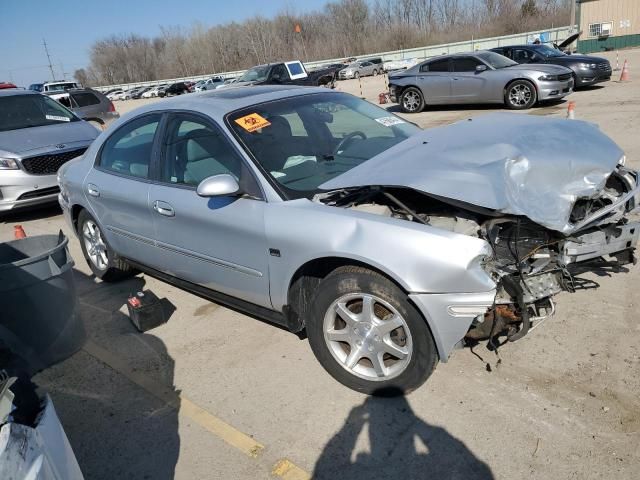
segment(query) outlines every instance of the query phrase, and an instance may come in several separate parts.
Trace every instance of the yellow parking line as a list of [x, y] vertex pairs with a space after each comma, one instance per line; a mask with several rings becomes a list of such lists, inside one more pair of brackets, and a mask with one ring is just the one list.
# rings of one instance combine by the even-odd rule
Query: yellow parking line
[[283, 459], [278, 462], [274, 466], [272, 470], [272, 475], [277, 476], [285, 480], [310, 480], [310, 475], [306, 472], [288, 460], [287, 459]]
[[[256, 458], [265, 447], [249, 436], [241, 432], [197, 405], [183, 395], [178, 395], [172, 386], [164, 386], [155, 382], [146, 375], [133, 371], [126, 362], [89, 340], [82, 349], [87, 353], [110, 367], [146, 391], [172, 407], [178, 409], [180, 414], [192, 420], [230, 445], [241, 451], [250, 457]], [[298, 477], [289, 477], [297, 480]]]

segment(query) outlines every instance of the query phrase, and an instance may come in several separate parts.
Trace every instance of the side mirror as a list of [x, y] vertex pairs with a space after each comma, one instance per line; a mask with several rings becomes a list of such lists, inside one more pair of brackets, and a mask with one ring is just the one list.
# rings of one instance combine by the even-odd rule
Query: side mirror
[[487, 66], [485, 65], [477, 65], [475, 69], [476, 73], [480, 73], [485, 71], [487, 70]]
[[240, 188], [236, 179], [231, 174], [221, 174], [212, 176], [206, 178], [199, 183], [196, 191], [198, 196], [205, 197], [212, 197], [238, 195], [240, 192]]

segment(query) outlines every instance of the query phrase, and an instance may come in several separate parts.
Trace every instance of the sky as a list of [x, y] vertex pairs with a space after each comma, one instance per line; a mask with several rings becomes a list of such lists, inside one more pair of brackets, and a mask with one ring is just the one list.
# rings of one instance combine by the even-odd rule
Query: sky
[[11, 81], [19, 86], [27, 87], [31, 83], [37, 83], [50, 80], [51, 76], [43, 44], [43, 38], [47, 43], [56, 79], [61, 79], [64, 71], [67, 79], [72, 79], [74, 70], [89, 65], [89, 49], [94, 41], [112, 35], [133, 33], [144, 36], [153, 36], [160, 33], [160, 26], [177, 26], [188, 27], [197, 22], [207, 25], [223, 24], [233, 21], [241, 21], [254, 15], [273, 16], [285, 7], [297, 12], [321, 9], [327, 0], [185, 0], [116, 0], [106, 1], [84, 0], [62, 0], [52, 3], [41, 0], [0, 0], [0, 81]]

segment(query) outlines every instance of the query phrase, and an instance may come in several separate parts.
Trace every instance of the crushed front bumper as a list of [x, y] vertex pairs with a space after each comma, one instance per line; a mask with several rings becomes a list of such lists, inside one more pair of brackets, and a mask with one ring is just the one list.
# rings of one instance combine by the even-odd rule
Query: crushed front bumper
[[464, 337], [476, 317], [483, 316], [494, 303], [496, 294], [496, 289], [487, 292], [477, 293], [422, 294], [409, 294], [409, 298], [420, 311], [429, 324], [441, 362], [446, 362], [450, 354]]

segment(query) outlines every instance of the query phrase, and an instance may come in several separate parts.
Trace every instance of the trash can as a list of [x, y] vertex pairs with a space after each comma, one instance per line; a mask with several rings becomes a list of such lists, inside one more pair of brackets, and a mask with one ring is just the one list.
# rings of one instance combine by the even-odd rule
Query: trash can
[[82, 347], [86, 339], [86, 332], [77, 307], [78, 303], [72, 269], [74, 263], [67, 249], [68, 240], [60, 230], [59, 235], [45, 235], [28, 237], [0, 244], [0, 342], [22, 360], [29, 376], [70, 356]]

